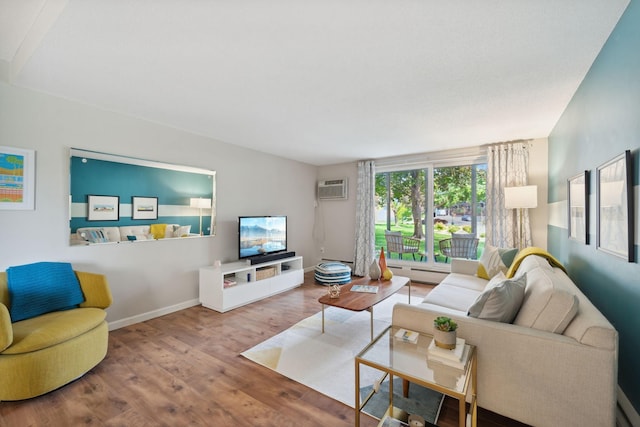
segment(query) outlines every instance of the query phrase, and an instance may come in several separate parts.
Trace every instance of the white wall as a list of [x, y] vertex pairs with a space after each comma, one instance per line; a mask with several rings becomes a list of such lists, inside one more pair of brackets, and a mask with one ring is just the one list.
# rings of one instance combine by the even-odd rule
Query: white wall
[[[289, 220], [289, 249], [305, 257], [306, 268], [316, 262], [316, 247], [313, 241], [316, 167], [241, 148], [142, 120], [123, 116], [73, 102], [11, 86], [0, 82], [0, 145], [36, 150], [36, 209], [32, 211], [0, 211], [0, 268], [40, 261], [70, 261], [76, 269], [107, 274], [115, 302], [108, 311], [108, 320], [114, 328], [198, 303], [198, 267], [211, 264], [215, 259], [230, 261], [237, 259], [237, 215], [286, 214]], [[69, 191], [69, 151], [71, 147], [105, 152], [203, 168], [217, 171], [217, 236], [195, 239], [83, 247], [69, 247], [68, 195]]]
[[533, 140], [531, 144], [529, 164], [529, 185], [537, 185], [538, 189], [538, 207], [534, 209], [529, 210], [532, 233], [533, 246], [547, 249], [548, 202], [548, 140], [546, 138]]
[[317, 180], [325, 180], [347, 178], [349, 186], [348, 191], [348, 200], [331, 200], [319, 201], [315, 210], [314, 242], [318, 260], [323, 258], [327, 259], [352, 262], [354, 258], [355, 226], [357, 175], [357, 163], [347, 163], [335, 165], [320, 167]]

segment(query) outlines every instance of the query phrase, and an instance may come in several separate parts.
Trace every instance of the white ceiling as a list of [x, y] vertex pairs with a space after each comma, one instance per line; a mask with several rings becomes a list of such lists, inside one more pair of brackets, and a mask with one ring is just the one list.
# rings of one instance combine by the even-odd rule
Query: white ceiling
[[548, 136], [630, 0], [489, 0], [483, 1], [377, 0], [0, 0], [0, 62], [3, 78], [13, 84], [204, 135], [214, 139], [317, 165], [473, 146], [492, 142]]

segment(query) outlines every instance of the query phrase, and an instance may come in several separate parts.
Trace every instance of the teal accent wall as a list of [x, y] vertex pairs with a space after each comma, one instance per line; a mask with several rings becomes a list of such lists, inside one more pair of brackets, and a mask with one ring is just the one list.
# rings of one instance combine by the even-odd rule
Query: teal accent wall
[[[72, 156], [70, 162], [72, 203], [86, 203], [88, 195], [120, 196], [120, 204], [132, 204], [132, 196], [151, 197], [158, 197], [159, 213], [162, 213], [161, 205], [189, 206], [191, 197], [212, 198], [213, 184], [212, 177], [205, 174], [181, 171], [102, 160]], [[93, 227], [131, 225], [159, 223], [191, 225], [192, 233], [197, 233], [199, 228], [199, 216], [158, 216], [157, 220], [136, 220], [121, 214], [119, 221], [87, 221], [85, 217], [72, 217], [70, 221], [71, 231], [75, 232], [79, 227]], [[210, 234], [205, 225], [211, 222], [211, 216], [203, 216], [203, 233]]]
[[[640, 0], [631, 0], [630, 4], [549, 137], [549, 204], [566, 201], [567, 178], [586, 170], [591, 170], [591, 200], [595, 201], [595, 171], [598, 166], [628, 149], [632, 151], [633, 181], [637, 195], [640, 172], [639, 162], [640, 136]], [[548, 249], [568, 267], [569, 274], [576, 283], [619, 331], [619, 370], [618, 383], [636, 411], [640, 413], [640, 377], [638, 373], [638, 357], [640, 350], [640, 268], [638, 261], [638, 241], [634, 246], [636, 261], [632, 263], [596, 250], [594, 234], [590, 235], [591, 244], [585, 245], [568, 239], [566, 229], [549, 225], [548, 230]], [[595, 230], [596, 213], [592, 212], [590, 230]], [[637, 225], [639, 215], [637, 211], [633, 214]]]

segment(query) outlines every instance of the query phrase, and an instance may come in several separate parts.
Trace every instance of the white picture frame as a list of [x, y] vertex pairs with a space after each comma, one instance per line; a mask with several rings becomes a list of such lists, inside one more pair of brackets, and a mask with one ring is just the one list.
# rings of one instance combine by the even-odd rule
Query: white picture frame
[[598, 167], [596, 176], [597, 188], [597, 218], [596, 249], [624, 259], [629, 262], [634, 262], [634, 226], [632, 176], [632, 162], [630, 149]]
[[119, 221], [119, 196], [93, 195], [88, 195], [87, 206], [87, 221]]

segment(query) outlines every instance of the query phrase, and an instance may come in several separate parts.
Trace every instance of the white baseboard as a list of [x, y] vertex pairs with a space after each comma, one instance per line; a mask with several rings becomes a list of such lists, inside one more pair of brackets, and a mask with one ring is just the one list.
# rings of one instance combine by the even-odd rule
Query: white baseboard
[[198, 299], [194, 299], [170, 306], [144, 313], [134, 316], [112, 322], [109, 322], [109, 329], [110, 331], [134, 324], [138, 323], [168, 314], [188, 308], [201, 304]]
[[620, 427], [627, 427], [640, 426], [640, 416], [631, 403], [620, 387], [618, 387], [618, 413], [616, 417], [616, 425]]

